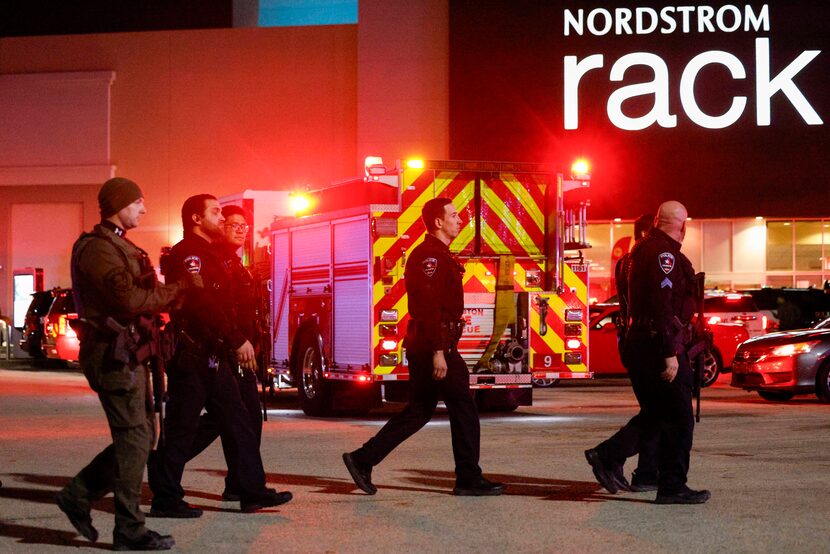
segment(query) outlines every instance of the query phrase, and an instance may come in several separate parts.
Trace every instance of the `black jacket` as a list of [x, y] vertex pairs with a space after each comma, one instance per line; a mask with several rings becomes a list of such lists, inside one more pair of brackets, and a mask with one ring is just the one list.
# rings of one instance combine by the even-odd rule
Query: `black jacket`
[[424, 241], [412, 251], [407, 261], [404, 276], [408, 299], [408, 307], [410, 319], [406, 342], [407, 349], [411, 351], [431, 351], [446, 350], [452, 347], [460, 334], [453, 331], [452, 326], [458, 324], [463, 314], [464, 304], [462, 276], [465, 268], [450, 254], [448, 246], [430, 234], [427, 234]]
[[656, 228], [649, 231], [644, 239], [636, 243], [632, 251], [628, 280], [629, 310], [633, 327], [647, 327], [655, 334], [654, 338], [664, 358], [679, 354], [678, 337], [681, 332], [680, 326], [688, 324], [696, 309], [696, 301], [694, 295], [694, 271], [690, 262], [680, 250], [681, 244], [662, 231]]
[[199, 273], [202, 277], [204, 288], [191, 288], [186, 291], [181, 308], [170, 314], [174, 325], [205, 346], [218, 347], [218, 340], [223, 345], [236, 351], [247, 339], [238, 325], [235, 310], [235, 299], [231, 273], [226, 263], [224, 249], [219, 245], [213, 244], [194, 234], [187, 234], [184, 239], [171, 248], [169, 260], [169, 274], [165, 276], [169, 282], [182, 282], [186, 273]]

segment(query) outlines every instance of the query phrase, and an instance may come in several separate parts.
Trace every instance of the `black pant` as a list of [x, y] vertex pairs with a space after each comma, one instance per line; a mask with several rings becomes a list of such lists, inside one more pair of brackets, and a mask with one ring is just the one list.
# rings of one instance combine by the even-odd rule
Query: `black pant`
[[[627, 341], [624, 362], [628, 369], [634, 391], [641, 409], [639, 413], [614, 435], [597, 447], [603, 460], [612, 465], [622, 464], [629, 457], [641, 451], [642, 447], [656, 449], [659, 491], [668, 494], [685, 491], [688, 471], [694, 424], [692, 405], [693, 374], [687, 357], [683, 354], [678, 356], [679, 369], [676, 377], [670, 384], [659, 376], [665, 368], [665, 362], [656, 344], [647, 337], [634, 336]], [[646, 464], [644, 472], [653, 474], [653, 465]]]
[[[252, 370], [245, 370], [243, 376], [235, 374], [246, 415], [257, 440], [257, 446], [261, 445], [262, 423], [262, 415], [259, 392], [256, 375]], [[221, 427], [213, 412], [207, 412], [201, 415], [191, 451], [190, 459], [194, 458], [206, 449], [216, 438], [221, 436]], [[240, 489], [236, 463], [239, 454], [235, 451], [235, 442], [232, 438], [222, 437], [221, 441], [225, 459], [228, 467], [228, 473], [225, 480], [226, 491], [238, 493]]]
[[392, 417], [380, 431], [354, 453], [357, 463], [375, 466], [400, 444], [423, 427], [432, 418], [440, 393], [449, 413], [456, 476], [459, 482], [470, 483], [477, 481], [482, 476], [479, 465], [480, 441], [480, 426], [476, 405], [469, 389], [469, 374], [466, 364], [455, 349], [445, 353], [448, 369], [445, 379], [438, 381], [433, 378], [433, 352], [407, 352], [409, 365], [410, 399], [403, 411]]
[[165, 423], [165, 442], [150, 458], [148, 465], [148, 480], [153, 493], [153, 505], [162, 509], [173, 506], [182, 501], [184, 493], [180, 485], [185, 464], [190, 459], [199, 424], [201, 411], [204, 407], [219, 426], [222, 437], [228, 439], [233, 446], [232, 462], [237, 468], [241, 500], [251, 499], [265, 491], [265, 477], [257, 439], [242, 401], [237, 380], [232, 373], [228, 361], [220, 358], [218, 369], [209, 368], [208, 358], [197, 345], [184, 345], [174, 359], [168, 374], [168, 390], [169, 398]]

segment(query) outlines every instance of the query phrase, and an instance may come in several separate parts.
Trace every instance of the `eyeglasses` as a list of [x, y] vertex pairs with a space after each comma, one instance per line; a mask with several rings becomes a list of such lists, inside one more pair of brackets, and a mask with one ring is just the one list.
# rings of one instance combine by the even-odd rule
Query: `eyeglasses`
[[226, 230], [231, 229], [235, 232], [248, 232], [249, 228], [249, 224], [231, 223], [229, 224], [225, 224], [224, 227]]

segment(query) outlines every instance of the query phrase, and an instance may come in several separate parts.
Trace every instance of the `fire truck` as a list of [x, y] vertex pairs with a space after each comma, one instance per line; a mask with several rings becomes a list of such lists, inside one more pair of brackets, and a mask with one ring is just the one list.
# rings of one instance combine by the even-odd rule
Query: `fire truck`
[[590, 176], [584, 168], [566, 178], [545, 165], [524, 163], [408, 160], [387, 168], [380, 158], [367, 158], [364, 177], [332, 185], [297, 198], [307, 203], [305, 216], [277, 219], [271, 226], [271, 314], [273, 346], [269, 371], [297, 387], [303, 412], [319, 417], [336, 411], [365, 412], [387, 400], [405, 400], [408, 371], [403, 341], [409, 320], [404, 272], [408, 253], [423, 240], [426, 231], [420, 216], [424, 202], [439, 196], [451, 198], [465, 225], [449, 248], [464, 266], [465, 331], [457, 348], [470, 369], [470, 387], [481, 410], [509, 410], [532, 403], [532, 379], [591, 378], [588, 361], [588, 265], [581, 251], [586, 248], [586, 199], [577, 192], [589, 186]]

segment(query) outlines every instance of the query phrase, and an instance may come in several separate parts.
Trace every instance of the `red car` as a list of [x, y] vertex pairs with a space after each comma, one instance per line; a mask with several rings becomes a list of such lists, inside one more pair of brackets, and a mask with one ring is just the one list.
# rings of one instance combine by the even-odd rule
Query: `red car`
[[71, 289], [55, 289], [53, 292], [55, 296], [54, 300], [44, 320], [44, 335], [42, 341], [43, 351], [48, 358], [63, 360], [67, 362], [77, 362], [79, 354], [79, 340], [76, 333], [69, 323], [73, 319], [77, 318]]
[[[617, 344], [617, 330], [616, 321], [619, 315], [619, 306], [607, 304], [601, 307], [592, 307], [592, 316], [589, 325], [589, 367], [594, 374], [601, 377], [606, 376], [625, 375], [626, 371], [620, 360]], [[703, 386], [707, 386], [715, 382], [722, 371], [726, 372], [732, 365], [735, 354], [739, 345], [750, 337], [744, 325], [733, 323], [710, 323], [706, 325], [712, 333], [714, 350], [706, 353]]]

